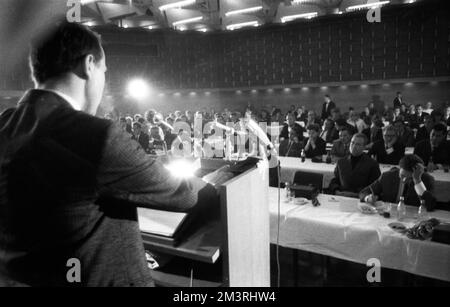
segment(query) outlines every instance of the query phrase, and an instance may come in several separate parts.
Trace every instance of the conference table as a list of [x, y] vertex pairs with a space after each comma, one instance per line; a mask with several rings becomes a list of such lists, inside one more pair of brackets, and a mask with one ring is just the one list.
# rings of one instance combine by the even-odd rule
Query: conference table
[[[396, 206], [392, 205], [391, 218], [386, 218], [378, 214], [363, 214], [357, 208], [359, 201], [353, 198], [321, 194], [317, 197], [321, 206], [313, 207], [310, 200], [304, 205], [295, 204], [293, 200], [288, 203], [282, 189], [280, 193], [280, 206], [278, 211], [278, 188], [269, 187], [270, 237], [271, 243], [290, 248], [316, 253], [366, 265], [368, 260], [374, 258], [379, 259], [381, 267], [405, 271], [413, 274], [446, 281], [450, 281], [450, 245], [434, 242], [427, 240], [409, 239], [406, 235], [395, 231], [387, 225], [396, 221]], [[407, 206], [407, 217], [402, 223], [409, 228], [416, 223], [417, 208]], [[428, 217], [434, 217], [443, 222], [450, 223], [450, 212], [437, 210], [428, 213]]]
[[[278, 157], [281, 166], [280, 175], [281, 182], [293, 182], [294, 176], [297, 171], [304, 171], [323, 174], [323, 187], [327, 189], [334, 175], [335, 163], [320, 163], [312, 162], [311, 159], [307, 159], [302, 163], [300, 158], [290, 157]], [[450, 173], [447, 173], [442, 170], [437, 170], [431, 173], [435, 180], [435, 195], [438, 201], [443, 202], [450, 202]], [[380, 171], [383, 173], [392, 169], [393, 165], [380, 164]]]

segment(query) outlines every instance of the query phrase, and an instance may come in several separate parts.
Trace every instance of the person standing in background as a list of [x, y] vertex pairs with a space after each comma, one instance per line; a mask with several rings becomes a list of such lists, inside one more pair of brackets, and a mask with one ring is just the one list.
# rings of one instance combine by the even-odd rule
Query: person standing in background
[[401, 109], [401, 105], [404, 104], [401, 92], [397, 92], [396, 95], [396, 96], [393, 101], [393, 107], [394, 109], [398, 108]]
[[324, 102], [322, 107], [321, 120], [323, 121], [327, 118], [331, 116], [331, 111], [336, 107], [335, 103], [331, 100], [331, 98], [327, 93], [324, 97]]

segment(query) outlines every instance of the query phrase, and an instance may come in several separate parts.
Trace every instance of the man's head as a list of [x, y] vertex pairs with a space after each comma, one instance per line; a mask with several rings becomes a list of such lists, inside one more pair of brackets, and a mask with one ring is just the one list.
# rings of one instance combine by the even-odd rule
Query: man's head
[[409, 113], [411, 114], [415, 114], [416, 110], [416, 108], [413, 104], [409, 106]]
[[430, 142], [432, 146], [433, 147], [437, 147], [445, 140], [447, 131], [445, 124], [439, 123], [435, 125], [431, 131], [430, 136]]
[[152, 126], [150, 130], [150, 137], [154, 139], [155, 140], [160, 140], [158, 141], [164, 140], [164, 135], [163, 131], [160, 127], [156, 126]]
[[308, 116], [307, 114], [308, 120], [314, 120], [315, 118], [315, 112], [313, 110], [309, 110], [311, 111], [308, 111]]
[[420, 104], [417, 104], [416, 107], [417, 113], [422, 114], [423, 108]]
[[428, 109], [432, 109], [432, 102], [427, 102], [426, 107]]
[[307, 130], [310, 138], [314, 140], [318, 137], [320, 129], [320, 126], [316, 124], [310, 124], [309, 126], [308, 124]]
[[339, 118], [339, 119], [335, 121], [335, 125], [337, 130], [339, 131], [346, 127], [347, 127], [347, 123], [345, 119], [341, 118]]
[[325, 96], [324, 94], [324, 99], [325, 103], [329, 103], [331, 101], [331, 97], [327, 94]]
[[351, 139], [349, 149], [351, 155], [356, 157], [361, 155], [364, 152], [365, 146], [367, 142], [367, 138], [365, 134], [361, 133], [356, 133]]
[[288, 113], [286, 117], [288, 125], [291, 126], [293, 126], [295, 123], [295, 117], [294, 113], [290, 112], [291, 113]]
[[414, 154], [407, 154], [399, 161], [399, 165], [400, 169], [399, 174], [400, 178], [404, 181], [408, 179], [413, 178], [412, 177], [415, 167], [419, 164], [425, 165], [422, 159], [418, 156]]
[[401, 99], [402, 97], [402, 96], [401, 92], [397, 92], [396, 95], [397, 97]]
[[145, 112], [145, 118], [149, 123], [154, 124], [154, 120], [156, 112], [154, 109], [149, 109], [149, 110]]
[[105, 55], [101, 43], [100, 37], [95, 33], [84, 26], [74, 23], [63, 22], [49, 31], [47, 35], [40, 37], [32, 42], [31, 47], [29, 60], [33, 79], [38, 88], [51, 88], [58, 85], [64, 85], [71, 93], [76, 92], [76, 100], [82, 100], [77, 102], [81, 104], [80, 108], [85, 111], [94, 115], [100, 103], [104, 88], [106, 67], [105, 62]]
[[325, 120], [324, 127], [327, 130], [332, 129], [334, 125], [334, 121], [332, 119], [328, 118]]
[[383, 137], [385, 144], [386, 145], [390, 144], [390, 145], [394, 144], [397, 140], [397, 132], [394, 126], [390, 125], [386, 127], [383, 133]]
[[351, 139], [351, 135], [347, 127], [343, 127], [339, 132], [339, 137], [341, 141], [345, 144], [347, 144], [349, 143]]

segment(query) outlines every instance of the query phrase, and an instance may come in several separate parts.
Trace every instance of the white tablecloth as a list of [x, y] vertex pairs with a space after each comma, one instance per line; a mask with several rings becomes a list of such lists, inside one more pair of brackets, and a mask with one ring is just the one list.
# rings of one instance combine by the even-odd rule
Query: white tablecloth
[[[323, 183], [323, 187], [326, 188], [329, 186], [330, 182], [334, 176], [335, 163], [331, 164], [311, 162], [311, 159], [307, 159], [302, 163], [300, 158], [286, 157], [279, 157], [281, 168], [280, 174], [281, 176], [281, 182], [292, 182], [294, 178], [295, 172], [301, 170], [311, 172], [320, 173], [324, 175]], [[438, 200], [442, 202], [446, 202], [450, 201], [450, 173], [446, 173], [442, 170], [438, 170], [431, 173], [435, 180], [435, 195]], [[382, 173], [391, 169], [394, 165], [386, 165], [380, 164], [380, 170]]]
[[[364, 264], [371, 258], [377, 258], [383, 267], [400, 270], [423, 276], [450, 281], [450, 245], [427, 241], [413, 240], [392, 230], [387, 224], [396, 221], [394, 217], [395, 205], [390, 219], [377, 215], [366, 215], [359, 212], [356, 207], [358, 200], [349, 198], [321, 194], [318, 198], [321, 203], [320, 207], [313, 207], [311, 203], [302, 206], [296, 205], [292, 202], [286, 204], [283, 191], [281, 191], [280, 222], [279, 226], [280, 230], [278, 244], [285, 247], [299, 249]], [[278, 215], [277, 188], [269, 188], [271, 243], [277, 244]], [[412, 219], [418, 208], [407, 207], [407, 218], [403, 223], [410, 228], [417, 221]], [[450, 222], [450, 212], [442, 211], [429, 212], [430, 217], [435, 217], [443, 221]]]

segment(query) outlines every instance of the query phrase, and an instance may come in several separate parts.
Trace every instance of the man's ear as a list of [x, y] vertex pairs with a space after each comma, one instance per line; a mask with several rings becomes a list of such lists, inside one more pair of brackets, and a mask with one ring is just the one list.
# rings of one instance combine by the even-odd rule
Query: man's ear
[[92, 78], [94, 70], [95, 62], [94, 56], [92, 54], [88, 54], [83, 58], [81, 66], [81, 77], [84, 79], [88, 80]]

